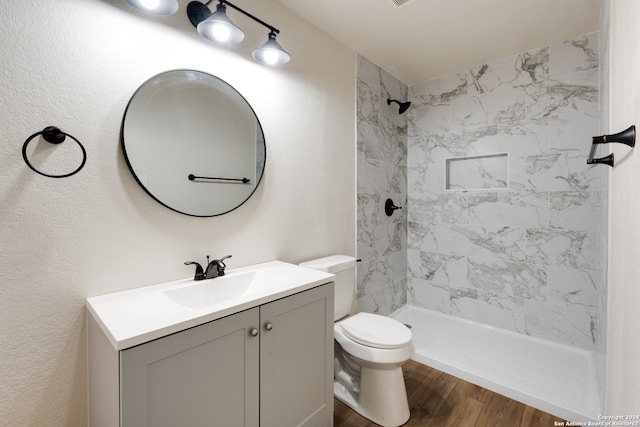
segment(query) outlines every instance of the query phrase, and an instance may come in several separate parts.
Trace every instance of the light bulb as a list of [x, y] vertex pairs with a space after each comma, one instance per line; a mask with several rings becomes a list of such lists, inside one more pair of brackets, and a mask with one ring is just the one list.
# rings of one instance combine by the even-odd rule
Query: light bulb
[[170, 15], [174, 13], [178, 10], [179, 5], [177, 0], [124, 0], [129, 4], [134, 7], [140, 10], [156, 15]]
[[273, 50], [266, 50], [264, 53], [263, 58], [264, 62], [269, 65], [273, 65], [277, 63], [278, 61], [279, 56], [277, 52]]
[[159, 0], [140, 0], [140, 2], [141, 6], [145, 8], [145, 9], [154, 10], [158, 7], [160, 3]]
[[213, 25], [211, 29], [213, 38], [218, 41], [221, 42], [227, 42], [229, 39], [231, 34], [229, 28], [225, 25]]

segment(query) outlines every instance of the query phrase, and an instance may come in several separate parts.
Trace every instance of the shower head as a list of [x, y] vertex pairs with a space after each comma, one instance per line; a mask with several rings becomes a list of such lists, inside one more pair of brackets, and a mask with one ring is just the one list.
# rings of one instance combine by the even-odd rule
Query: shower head
[[387, 103], [389, 106], [393, 102], [397, 103], [399, 106], [399, 114], [402, 114], [407, 111], [407, 110], [411, 104], [411, 102], [401, 102], [397, 100], [387, 99]]

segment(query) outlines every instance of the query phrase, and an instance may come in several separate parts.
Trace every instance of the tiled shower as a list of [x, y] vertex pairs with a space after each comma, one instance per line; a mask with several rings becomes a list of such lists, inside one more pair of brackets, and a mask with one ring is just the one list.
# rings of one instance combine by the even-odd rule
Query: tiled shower
[[[608, 166], [586, 164], [592, 136], [600, 134], [600, 120], [598, 34], [594, 33], [491, 62], [407, 87], [387, 72], [360, 55], [358, 59], [358, 256], [362, 259], [358, 274], [358, 310], [388, 314], [409, 304], [604, 354], [605, 347]], [[387, 106], [387, 98], [412, 101], [409, 111], [400, 116], [396, 105]], [[383, 208], [387, 197], [403, 208], [387, 218]]]
[[[388, 105], [386, 99], [407, 100], [407, 86], [362, 56], [358, 56], [357, 109], [357, 245], [358, 257], [363, 259], [358, 268], [358, 310], [388, 315], [407, 303], [407, 118], [410, 113], [398, 114], [399, 109], [396, 103]], [[387, 198], [392, 198], [396, 206], [403, 207], [388, 217], [385, 213], [384, 208]]]

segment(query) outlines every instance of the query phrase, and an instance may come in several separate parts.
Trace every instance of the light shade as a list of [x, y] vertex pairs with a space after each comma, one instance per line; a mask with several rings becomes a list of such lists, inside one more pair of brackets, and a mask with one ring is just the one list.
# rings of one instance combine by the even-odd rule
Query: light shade
[[197, 26], [197, 31], [204, 37], [210, 40], [228, 44], [236, 44], [241, 42], [244, 38], [244, 34], [240, 28], [236, 26], [226, 14], [226, 8], [224, 4], [219, 3], [215, 12], [206, 19], [200, 22]]
[[268, 37], [268, 40], [259, 48], [253, 52], [253, 57], [259, 62], [269, 65], [276, 65], [288, 63], [292, 57], [275, 41], [276, 36], [274, 32], [271, 32]]
[[145, 12], [157, 15], [170, 15], [174, 13], [178, 10], [179, 5], [177, 0], [124, 0], [129, 4], [134, 7]]

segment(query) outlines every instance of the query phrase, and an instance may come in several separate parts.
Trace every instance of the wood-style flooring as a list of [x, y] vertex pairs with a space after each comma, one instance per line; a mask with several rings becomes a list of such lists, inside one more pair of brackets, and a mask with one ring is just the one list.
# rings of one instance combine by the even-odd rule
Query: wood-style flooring
[[[475, 385], [411, 360], [403, 368], [411, 416], [405, 427], [548, 427], [554, 426], [554, 421], [567, 421]], [[375, 427], [378, 425], [363, 417], [335, 398], [334, 427]]]

